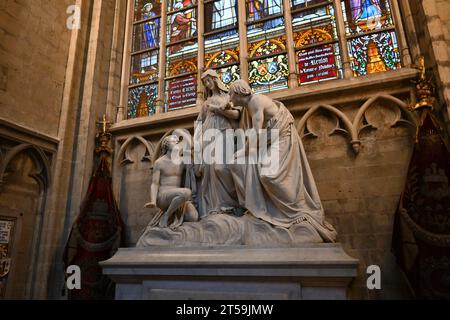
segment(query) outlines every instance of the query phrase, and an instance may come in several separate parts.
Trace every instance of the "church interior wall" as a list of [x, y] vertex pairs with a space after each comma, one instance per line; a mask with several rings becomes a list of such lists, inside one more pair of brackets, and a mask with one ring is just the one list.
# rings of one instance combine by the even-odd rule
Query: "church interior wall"
[[0, 35], [1, 39], [0, 56], [0, 117], [42, 133], [53, 136], [57, 136], [65, 76], [70, 39], [70, 30], [66, 28], [67, 8], [73, 2], [69, 0], [63, 0], [48, 4], [44, 1], [3, 1], [0, 5]]
[[36, 169], [32, 159], [25, 153], [21, 153], [14, 158], [9, 165], [3, 178], [8, 182], [4, 185], [0, 194], [1, 211], [0, 215], [3, 217], [10, 217], [16, 219], [14, 234], [17, 238], [14, 244], [13, 252], [11, 254], [13, 258], [13, 262], [16, 267], [7, 280], [11, 285], [6, 286], [8, 290], [4, 296], [11, 299], [19, 299], [26, 295], [29, 278], [30, 270], [33, 264], [32, 257], [33, 236], [39, 231], [38, 217], [41, 213], [39, 208], [40, 186], [32, 176]]
[[[90, 5], [83, 0], [82, 26], [77, 38], [66, 27], [66, 9], [72, 0], [54, 2], [40, 1], [23, 2], [9, 1], [0, 5], [0, 118], [34, 133], [26, 135], [17, 134], [5, 136], [1, 130], [0, 152], [6, 153], [15, 143], [30, 143], [44, 148], [51, 163], [52, 184], [44, 210], [40, 248], [42, 255], [34, 264], [36, 276], [19, 285], [15, 296], [30, 297], [33, 285], [36, 298], [59, 298], [63, 282], [62, 253], [70, 226], [77, 214], [94, 166], [93, 153], [96, 123], [100, 114], [107, 113], [110, 119], [114, 119], [119, 103], [126, 7], [121, 0], [97, 1]], [[404, 110], [390, 100], [378, 99], [367, 109], [365, 121], [373, 125], [360, 132], [361, 147], [357, 155], [354, 151], [347, 133], [328, 134], [341, 122], [333, 111], [320, 110], [304, 122], [313, 135], [305, 136], [303, 141], [325, 210], [327, 219], [337, 228], [339, 240], [350, 255], [360, 260], [359, 275], [350, 287], [350, 298], [374, 299], [404, 297], [408, 295], [390, 251], [394, 214], [403, 188], [414, 139], [414, 130], [407, 122], [393, 126], [399, 116], [406, 118]], [[172, 120], [162, 113], [160, 121], [138, 119], [114, 125], [115, 153], [113, 164], [114, 189], [126, 227], [128, 245], [133, 246], [152, 216], [142, 207], [148, 200], [151, 175], [151, 155], [162, 135], [170, 129], [181, 127], [191, 129], [197, 110], [185, 110]], [[345, 83], [347, 87], [336, 90], [334, 83], [321, 84], [325, 94], [315, 94], [316, 86], [292, 89], [286, 98], [286, 92], [274, 92], [271, 96], [283, 101], [294, 115], [297, 125], [309, 109], [322, 104], [328, 104], [343, 112], [350, 122], [354, 120], [360, 108], [367, 100], [380, 94], [389, 95], [409, 104], [414, 96], [411, 81], [416, 74], [407, 68], [398, 70], [395, 82], [387, 76], [375, 86], [355, 79]], [[450, 3], [441, 0], [409, 1], [415, 29], [406, 28], [408, 38], [417, 37], [419, 47], [410, 49], [426, 56], [427, 66], [432, 69], [437, 83], [443, 120], [450, 132], [449, 112], [450, 98], [448, 55], [450, 36]], [[10, 184], [0, 191], [0, 208], [7, 208], [13, 192], [17, 198], [26, 197], [28, 202], [17, 200], [31, 209], [23, 219], [21, 241], [28, 243], [35, 235], [32, 230], [33, 219], [39, 219], [39, 185], [28, 177]], [[383, 281], [392, 285], [381, 294], [369, 292], [365, 285], [366, 266], [376, 264], [389, 271]], [[22, 172], [33, 164], [25, 153], [11, 163], [13, 167], [22, 163]], [[22, 212], [23, 208], [9, 208], [15, 212]]]

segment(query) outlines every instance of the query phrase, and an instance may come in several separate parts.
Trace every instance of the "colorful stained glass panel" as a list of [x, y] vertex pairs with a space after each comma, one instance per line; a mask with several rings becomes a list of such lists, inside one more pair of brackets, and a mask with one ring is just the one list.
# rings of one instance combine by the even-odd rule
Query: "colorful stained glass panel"
[[205, 3], [205, 31], [206, 33], [225, 28], [233, 26], [237, 26], [237, 0], [219, 0], [214, 2]]
[[323, 42], [330, 41], [334, 39], [332, 26], [326, 25], [322, 27], [308, 29], [294, 33], [294, 39], [295, 47], [298, 48], [305, 46], [316, 44]]
[[216, 33], [205, 37], [205, 48], [208, 52], [210, 49], [216, 51], [220, 48], [222, 49], [234, 47], [239, 46], [239, 38], [237, 29], [232, 29], [221, 32]]
[[229, 66], [216, 69], [216, 71], [224, 84], [227, 88], [235, 81], [240, 79], [240, 70], [239, 65], [233, 65]]
[[361, 76], [373, 73], [394, 70], [401, 67], [400, 60], [400, 56], [397, 42], [395, 32], [383, 32], [369, 35], [351, 39], [348, 44], [350, 57], [352, 62], [352, 68], [355, 76]]
[[130, 84], [137, 84], [150, 81], [154, 81], [158, 80], [158, 60], [159, 50], [152, 50], [154, 51], [146, 52], [141, 54], [133, 55], [131, 61]]
[[160, 18], [152, 20], [140, 24], [134, 25], [133, 30], [133, 51], [138, 51], [142, 50], [149, 49], [159, 46], [159, 38], [160, 22]]
[[167, 39], [168, 43], [172, 43], [188, 39], [196, 36], [197, 32], [196, 9], [192, 7], [191, 9], [177, 12], [173, 14], [168, 16], [167, 29]]
[[161, 15], [161, 1], [159, 0], [135, 0], [134, 9], [134, 21], [139, 21], [141, 20], [153, 18]]
[[249, 62], [249, 81], [251, 86], [255, 92], [266, 92], [280, 89], [287, 88], [288, 78], [289, 74], [287, 56], [283, 54], [261, 59]]
[[156, 100], [158, 88], [157, 83], [133, 88], [129, 89], [128, 106], [128, 118], [130, 119], [140, 117], [144, 117], [149, 116], [155, 113], [156, 107]]
[[258, 41], [260, 42], [250, 43], [248, 46], [249, 58], [255, 58], [283, 52], [286, 50], [286, 39], [283, 35], [283, 37], [273, 38], [273, 39]]
[[292, 9], [304, 8], [308, 7], [322, 3], [326, 3], [330, 1], [328, 0], [291, 0], [291, 5]]
[[184, 74], [188, 73], [192, 73], [197, 71], [197, 56], [191, 56], [193, 55], [189, 56], [181, 56], [180, 58], [174, 59], [169, 59], [168, 61], [166, 73], [168, 77], [170, 77]]
[[166, 81], [166, 111], [171, 111], [184, 108], [190, 107], [196, 104], [197, 75], [190, 75], [183, 77], [179, 77], [172, 79]]
[[[309, 29], [321, 29], [326, 30], [328, 35], [327, 38], [332, 38], [337, 39], [336, 24], [333, 6], [330, 5], [310, 10], [297, 13], [292, 16], [292, 20], [293, 28], [294, 32], [299, 31], [302, 33]], [[294, 41], [298, 42], [299, 38]]]
[[375, 30], [379, 30], [394, 26], [388, 0], [346, 0], [342, 2], [342, 9], [344, 13], [344, 18], [346, 25], [346, 31], [348, 35], [357, 34]]
[[270, 36], [284, 34], [286, 33], [285, 27], [284, 18], [280, 17], [275, 19], [267, 20], [262, 22], [249, 25], [247, 29], [247, 35], [249, 38], [262, 37], [267, 37], [270, 33]]
[[239, 59], [239, 52], [238, 48], [233, 48], [231, 49], [215, 52], [209, 54], [205, 54], [205, 68], [217, 68], [226, 65], [238, 63]]
[[282, 14], [283, 11], [282, 8], [283, 7], [282, 0], [246, 0], [247, 18], [247, 22], [253, 22], [270, 16]]
[[180, 10], [184, 8], [188, 8], [196, 5], [198, 1], [194, 0], [169, 0], [167, 1], [168, 5], [168, 10], [169, 12], [172, 11]]

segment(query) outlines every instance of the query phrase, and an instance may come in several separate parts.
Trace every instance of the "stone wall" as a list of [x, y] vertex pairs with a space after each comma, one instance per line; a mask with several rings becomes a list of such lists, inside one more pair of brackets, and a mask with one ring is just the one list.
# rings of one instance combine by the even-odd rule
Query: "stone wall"
[[[59, 231], [52, 227], [43, 232], [43, 225], [48, 222], [48, 209], [43, 205], [48, 198], [48, 184], [52, 179], [47, 179], [51, 174], [51, 168], [58, 144], [63, 95], [66, 84], [66, 72], [71, 34], [66, 25], [68, 16], [66, 8], [74, 2], [70, 0], [56, 1], [19, 1], [7, 0], [0, 3], [0, 150], [5, 156], [0, 156], [0, 166], [6, 167], [8, 173], [0, 177], [0, 206], [5, 215], [20, 212], [20, 238], [14, 245], [13, 250], [16, 254], [14, 271], [11, 275], [13, 284], [9, 285], [7, 294], [9, 298], [22, 299], [36, 297], [36, 288], [46, 288], [45, 278], [37, 276], [39, 268], [48, 267], [42, 259], [44, 255], [43, 248], [50, 248], [45, 243], [45, 236]], [[30, 155], [34, 152], [42, 153], [40, 159], [49, 165], [42, 171], [48, 176], [39, 183], [34, 179], [43, 167], [38, 165], [30, 169]], [[16, 148], [22, 148], [21, 152], [15, 153]], [[13, 159], [7, 157], [14, 153]]]
[[0, 2], [0, 117], [28, 127], [33, 130], [53, 136], [57, 135], [61, 110], [61, 106], [70, 39], [70, 31], [66, 26], [66, 20], [68, 16], [66, 12], [68, 6], [73, 4], [73, 0], [33, 1], [19, 1], [7, 0]]
[[[82, 28], [73, 32], [71, 42], [68, 67], [66, 71], [66, 79], [67, 85], [63, 97], [63, 112], [61, 120], [60, 136], [61, 140], [55, 172], [54, 196], [49, 203], [49, 213], [52, 218], [43, 228], [50, 231], [46, 240], [40, 278], [42, 283], [39, 297], [47, 297], [55, 299], [61, 298], [61, 289], [64, 285], [64, 271], [62, 261], [63, 252], [73, 222], [79, 213], [82, 200], [84, 199], [90, 179], [96, 164], [94, 156], [95, 138], [97, 131], [97, 122], [104, 113], [111, 113], [106, 106], [118, 106], [118, 99], [111, 93], [117, 85], [113, 80], [116, 68], [120, 68], [121, 59], [114, 58], [123, 46], [123, 40], [115, 39], [124, 33], [119, 28], [124, 25], [123, 14], [125, 2], [120, 0], [103, 0], [99, 1], [85, 0], [76, 0], [81, 9]], [[122, 20], [116, 17], [117, 12], [121, 12]]]
[[[0, 136], [6, 140], [0, 140], [0, 165], [2, 151], [8, 154], [10, 142], [37, 145], [49, 153], [51, 168], [50, 189], [42, 196], [46, 199], [39, 246], [33, 253], [39, 258], [32, 268], [32, 288], [21, 298], [61, 298], [64, 276], [62, 265], [62, 254], [71, 225], [79, 211], [94, 166], [93, 155], [96, 131], [96, 122], [103, 113], [112, 114], [119, 103], [117, 77], [120, 72], [126, 2], [121, 0], [110, 0], [18, 1], [8, 0], [0, 2]], [[67, 6], [77, 4], [81, 10], [81, 29], [69, 30], [66, 26], [68, 16]]]
[[[407, 297], [402, 280], [399, 276], [392, 254], [390, 253], [394, 216], [404, 185], [408, 165], [412, 149], [414, 130], [405, 126], [391, 128], [395, 118], [393, 110], [386, 107], [387, 101], [380, 101], [367, 111], [377, 129], [366, 130], [361, 137], [362, 147], [357, 155], [350, 149], [346, 138], [341, 135], [328, 135], [335, 126], [335, 119], [323, 113], [312, 118], [310, 126], [317, 130], [318, 138], [304, 138], [304, 144], [326, 213], [326, 219], [334, 225], [338, 232], [338, 238], [347, 253], [360, 261], [357, 278], [352, 284], [349, 298], [356, 299], [383, 298], [383, 299]], [[382, 273], [382, 290], [369, 291], [366, 286], [366, 268], [371, 265], [379, 265]], [[349, 110], [349, 115], [354, 114], [355, 110]]]

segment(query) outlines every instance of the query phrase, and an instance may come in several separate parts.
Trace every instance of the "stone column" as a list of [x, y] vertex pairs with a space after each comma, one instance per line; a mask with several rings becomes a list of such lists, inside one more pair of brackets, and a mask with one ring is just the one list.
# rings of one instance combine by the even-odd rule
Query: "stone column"
[[[47, 200], [47, 209], [43, 222], [37, 269], [34, 279], [32, 297], [42, 299], [46, 298], [55, 299], [61, 299], [61, 289], [64, 285], [63, 254], [70, 228], [78, 212], [87, 188], [93, 167], [93, 150], [95, 146], [96, 124], [97, 116], [104, 113], [106, 108], [105, 102], [107, 97], [108, 74], [103, 71], [107, 69], [109, 62], [105, 59], [111, 52], [112, 35], [113, 31], [114, 7], [106, 0], [77, 0], [76, 4], [81, 7], [81, 29], [72, 30], [72, 33], [65, 76], [65, 82], [58, 135], [60, 142], [55, 160], [53, 175], [54, 179], [49, 191], [49, 196]], [[80, 61], [86, 64], [80, 67]]]
[[397, 0], [390, 0], [392, 13], [396, 29], [396, 32], [398, 40], [399, 49], [401, 54], [402, 65], [405, 67], [411, 67], [412, 62], [407, 41], [405, 34], [401, 15], [399, 7]]
[[429, 48], [422, 48], [422, 52], [428, 61], [425, 62], [430, 68], [433, 64], [432, 70], [437, 86], [437, 94], [443, 105], [437, 105], [438, 111], [441, 107], [446, 108], [442, 110], [445, 123], [450, 134], [450, 67], [449, 63], [450, 57], [450, 51], [448, 43], [450, 39], [446, 24], [450, 21], [448, 14], [448, 6], [447, 1], [422, 1], [421, 4], [423, 10], [425, 25], [421, 25], [426, 37], [424, 41], [429, 41]]
[[134, 1], [128, 1], [127, 8], [126, 10], [127, 14], [125, 32], [125, 38], [124, 43], [122, 71], [121, 90], [120, 104], [118, 108], [116, 118], [116, 123], [127, 119], [128, 92], [129, 79], [130, 73], [132, 42], [132, 34], [134, 10]]
[[198, 3], [197, 21], [198, 47], [198, 60], [197, 64], [198, 68], [197, 73], [197, 105], [201, 105], [204, 100], [203, 94], [204, 90], [203, 85], [201, 79], [201, 75], [204, 71], [204, 57], [205, 53], [204, 44], [204, 11], [205, 13], [204, 6], [204, 0], [200, 0]]
[[120, 96], [122, 88], [121, 83], [121, 73], [123, 66], [121, 66], [123, 55], [124, 44], [123, 41], [126, 35], [123, 27], [127, 20], [128, 14], [127, 8], [127, 3], [122, 0], [115, 0], [115, 13], [114, 20], [113, 39], [111, 55], [111, 60], [109, 72], [108, 91], [106, 115], [110, 121], [116, 121], [117, 117], [122, 110], [118, 105], [120, 106]]
[[405, 20], [405, 28], [404, 30], [407, 35], [406, 40], [410, 49], [411, 58], [413, 63], [419, 58], [420, 54], [420, 49], [418, 43], [417, 34], [413, 17], [410, 5], [408, 0], [401, 0], [399, 6], [400, 4], [400, 10], [403, 14], [402, 15]]
[[337, 28], [339, 40], [340, 49], [343, 68], [343, 73], [344, 79], [350, 79], [353, 77], [353, 73], [351, 69], [351, 65], [347, 43], [344, 18], [342, 10], [342, 0], [335, 0], [335, 11]]
[[295, 45], [293, 35], [292, 22], [292, 18], [290, 6], [290, 0], [283, 0], [283, 7], [285, 23], [286, 31], [287, 29], [286, 36], [286, 46], [288, 59], [289, 73], [288, 84], [289, 88], [293, 88], [298, 87], [298, 76], [296, 67], [297, 61], [296, 62]]
[[238, 0], [238, 16], [239, 36], [240, 40], [239, 49], [240, 50], [239, 54], [240, 64], [240, 75], [241, 79], [248, 82], [248, 57], [247, 34], [247, 29], [246, 20], [247, 22], [246, 5], [245, 0]]
[[167, 28], [167, 3], [163, 1], [162, 3], [160, 25], [160, 34], [158, 70], [158, 96], [156, 102], [156, 108], [155, 113], [157, 114], [163, 112], [164, 105], [165, 91], [165, 83], [166, 57], [166, 42], [167, 36], [166, 38]]

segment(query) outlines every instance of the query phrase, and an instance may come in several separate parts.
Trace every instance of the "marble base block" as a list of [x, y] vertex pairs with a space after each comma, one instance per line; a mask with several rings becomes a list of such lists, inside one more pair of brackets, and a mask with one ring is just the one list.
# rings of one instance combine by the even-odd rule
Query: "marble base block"
[[154, 247], [121, 249], [110, 259], [101, 263], [104, 273], [116, 282], [116, 299], [121, 300], [135, 299], [154, 300], [250, 300], [347, 299], [347, 287], [351, 280], [356, 277], [358, 261], [345, 253], [340, 244], [310, 244], [305, 246], [264, 248], [244, 247], [174, 247]]

